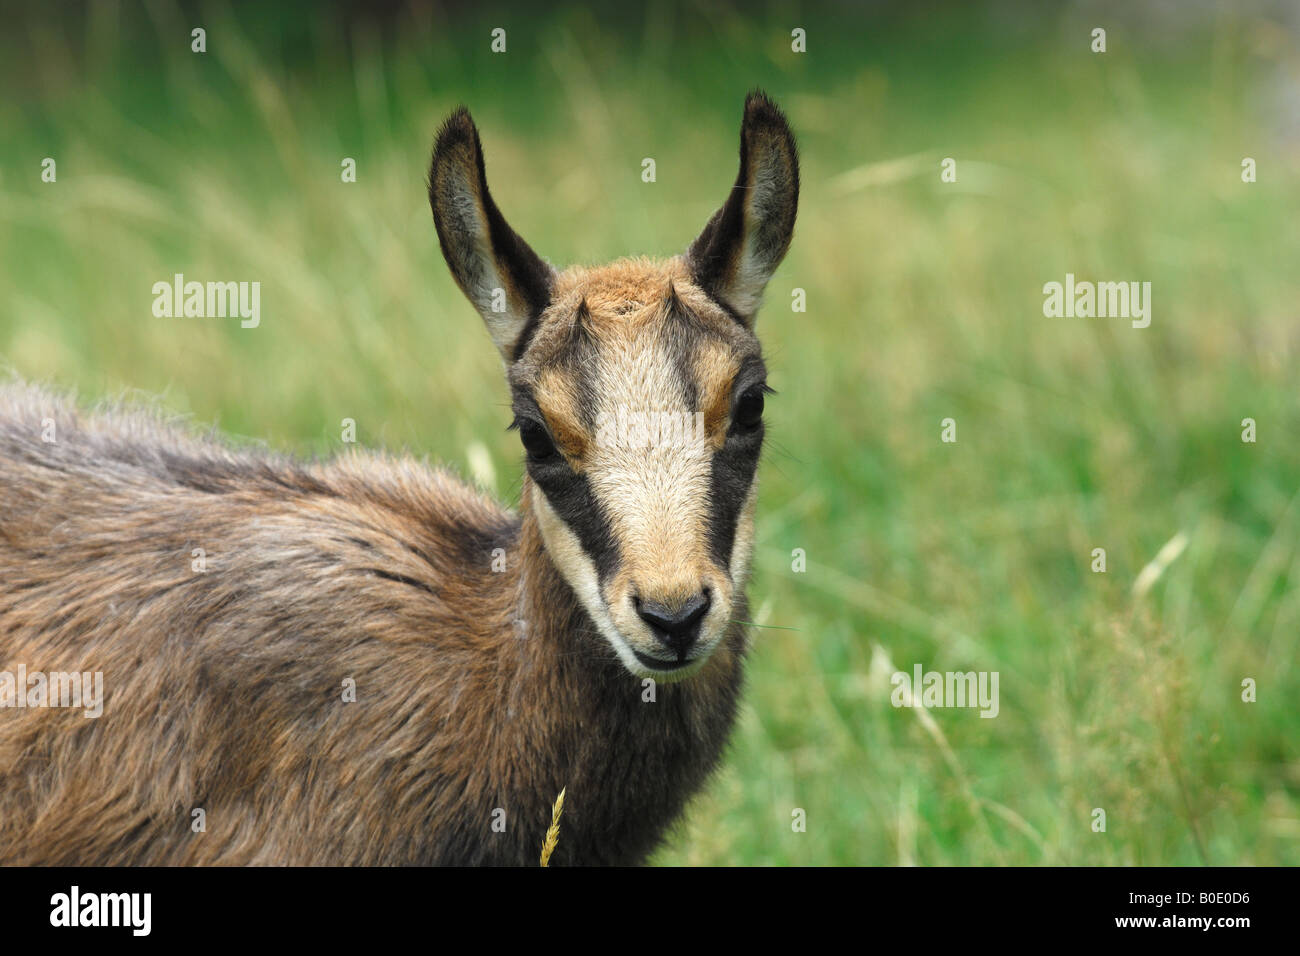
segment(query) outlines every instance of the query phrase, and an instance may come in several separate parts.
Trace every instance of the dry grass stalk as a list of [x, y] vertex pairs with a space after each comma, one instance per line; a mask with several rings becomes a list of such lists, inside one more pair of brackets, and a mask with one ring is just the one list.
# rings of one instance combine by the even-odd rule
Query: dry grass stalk
[[559, 826], [567, 786], [561, 790], [554, 805], [553, 810], [552, 820], [544, 839], [540, 862], [541, 867], [547, 867], [551, 856], [558, 842]]

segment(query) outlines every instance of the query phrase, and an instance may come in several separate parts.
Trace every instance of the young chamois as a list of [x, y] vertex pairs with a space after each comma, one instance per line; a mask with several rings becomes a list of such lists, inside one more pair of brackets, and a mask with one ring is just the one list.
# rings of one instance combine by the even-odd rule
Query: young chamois
[[[554, 271], [507, 225], [488, 190], [478, 130], [461, 108], [438, 131], [427, 187], [440, 245], [455, 280], [480, 313], [503, 359], [526, 464], [518, 516], [449, 477], [410, 460], [360, 452], [316, 464], [234, 447], [131, 407], [85, 412], [50, 393], [16, 383], [0, 388], [0, 864], [536, 864], [557, 794], [568, 790], [554, 864], [642, 863], [720, 759], [736, 711], [746, 647], [744, 590], [751, 554], [766, 375], [753, 325], [763, 287], [788, 250], [797, 210], [796, 144], [782, 113], [762, 93], [745, 102], [738, 177], [726, 202], [682, 256]], [[70, 673], [103, 673], [102, 716], [66, 706]]]

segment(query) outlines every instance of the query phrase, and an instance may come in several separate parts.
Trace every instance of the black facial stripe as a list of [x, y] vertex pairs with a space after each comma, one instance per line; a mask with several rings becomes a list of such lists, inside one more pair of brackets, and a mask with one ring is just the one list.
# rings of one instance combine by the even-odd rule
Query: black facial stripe
[[585, 338], [581, 343], [574, 346], [563, 361], [574, 381], [577, 400], [577, 411], [583, 425], [589, 433], [595, 433], [597, 410], [599, 402], [597, 372], [599, 362], [595, 343]]
[[693, 370], [688, 354], [679, 354], [675, 360], [676, 371], [682, 388], [683, 396], [683, 406], [689, 414], [694, 414], [698, 409], [699, 397], [698, 388], [693, 377]]
[[526, 351], [540, 323], [541, 318], [545, 310], [545, 306], [532, 308], [529, 313], [528, 318], [515, 343], [511, 360], [517, 362]]
[[728, 303], [716, 295], [709, 294], [710, 300], [715, 304], [735, 322], [743, 328], [748, 329], [750, 322], [746, 319]]
[[585, 476], [572, 471], [563, 459], [542, 464], [528, 464], [528, 471], [536, 486], [559, 517], [576, 536], [583, 550], [594, 563], [599, 581], [604, 582], [619, 566], [618, 546], [610, 523], [599, 503], [596, 499]]
[[[683, 391], [684, 407], [690, 412], [700, 411], [700, 394], [696, 376], [695, 361], [706, 341], [714, 341], [746, 353], [733, 383], [733, 400], [744, 388], [765, 376], [766, 370], [756, 341], [747, 331], [736, 335], [725, 335], [705, 324], [693, 310], [674, 295], [662, 328], [661, 341], [666, 341], [667, 349]], [[744, 329], [744, 323], [724, 304], [718, 303]]]
[[[599, 351], [591, 326], [591, 319], [584, 300], [565, 335], [561, 346], [548, 362], [550, 366], [563, 372], [573, 384], [577, 402], [576, 412], [583, 426], [590, 432], [595, 432], [598, 399], [597, 378], [599, 363]], [[523, 384], [515, 383], [512, 387], [517, 413], [521, 404], [530, 409], [544, 422], [530, 388]], [[516, 350], [516, 360], [526, 351], [527, 343], [523, 342], [523, 347]], [[526, 330], [526, 335], [531, 336], [531, 332]]]
[[690, 414], [698, 410], [699, 392], [696, 378], [694, 361], [705, 333], [697, 317], [674, 295], [668, 307], [668, 313], [661, 328], [661, 341], [666, 341], [669, 354], [682, 392], [683, 406]]
[[761, 357], [756, 354], [750, 356], [743, 360], [732, 384], [731, 402], [733, 406], [742, 394], [752, 385], [765, 382], [767, 374], [766, 366]]
[[536, 419], [540, 423], [544, 423], [545, 419], [532, 395], [530, 390], [523, 386], [515, 385], [512, 389], [512, 410], [516, 418], [529, 417]]
[[755, 477], [764, 429], [762, 425], [751, 431], [730, 434], [723, 448], [714, 455], [711, 468], [710, 491], [710, 508], [708, 534], [711, 556], [720, 568], [728, 571], [740, 513]]
[[[546, 461], [526, 461], [526, 467], [538, 493], [542, 494], [560, 519], [576, 536], [582, 549], [592, 561], [602, 583], [619, 567], [619, 551], [612, 527], [584, 475], [574, 472], [562, 455]], [[579, 330], [569, 338], [570, 351], [563, 361], [576, 380], [579, 399], [579, 413], [588, 429], [594, 431], [595, 406], [594, 387], [595, 343]], [[512, 386], [512, 406], [516, 415], [534, 418], [541, 425], [546, 421], [529, 387], [518, 383]]]

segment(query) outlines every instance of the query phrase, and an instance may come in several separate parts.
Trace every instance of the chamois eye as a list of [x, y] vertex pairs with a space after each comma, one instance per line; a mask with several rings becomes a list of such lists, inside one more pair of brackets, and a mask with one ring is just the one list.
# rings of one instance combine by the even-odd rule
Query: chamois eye
[[546, 430], [538, 423], [530, 419], [521, 419], [517, 422], [522, 442], [530, 459], [537, 462], [548, 460], [556, 455], [556, 450]]
[[743, 393], [736, 404], [733, 416], [733, 421], [737, 427], [748, 429], [756, 428], [761, 422], [765, 404], [764, 395], [766, 385], [759, 384], [750, 387]]

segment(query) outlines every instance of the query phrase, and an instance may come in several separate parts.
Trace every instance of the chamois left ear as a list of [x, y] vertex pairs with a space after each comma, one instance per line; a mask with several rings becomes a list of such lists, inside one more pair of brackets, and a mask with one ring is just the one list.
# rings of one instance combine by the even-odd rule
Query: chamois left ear
[[732, 309], [746, 325], [752, 325], [766, 284], [786, 254], [791, 240], [797, 211], [799, 188], [798, 156], [795, 139], [781, 110], [762, 91], [754, 91], [747, 96], [741, 132], [739, 174], [728, 198], [687, 251], [686, 259], [695, 279], [703, 290]]
[[438, 132], [428, 180], [429, 199], [442, 252], [457, 284], [479, 312], [507, 365], [517, 360], [530, 331], [549, 302], [554, 272], [505, 221], [489, 191], [479, 133], [468, 111], [463, 106], [452, 113]]

